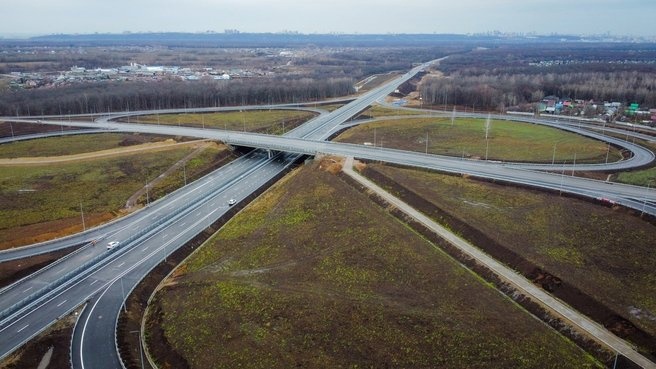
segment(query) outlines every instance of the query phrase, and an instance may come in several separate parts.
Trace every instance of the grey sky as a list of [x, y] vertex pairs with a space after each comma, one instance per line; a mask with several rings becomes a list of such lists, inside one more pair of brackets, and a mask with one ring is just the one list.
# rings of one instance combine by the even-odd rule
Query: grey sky
[[615, 35], [654, 36], [653, 17], [656, 13], [656, 0], [460, 0], [330, 0], [326, 1], [296, 0], [39, 0], [0, 0], [2, 15], [0, 35], [30, 34], [157, 31], [178, 31], [193, 32], [211, 30], [237, 29], [243, 32], [274, 32], [289, 30], [311, 33], [341, 32], [346, 33], [471, 33], [490, 31], [585, 34], [597, 34], [609, 32]]

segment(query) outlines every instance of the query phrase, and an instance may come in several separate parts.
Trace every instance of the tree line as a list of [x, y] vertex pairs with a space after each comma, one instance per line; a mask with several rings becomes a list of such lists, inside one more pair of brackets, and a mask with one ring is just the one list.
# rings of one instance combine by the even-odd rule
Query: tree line
[[424, 103], [458, 105], [487, 110], [503, 110], [509, 107], [514, 107], [539, 101], [545, 97], [552, 95], [562, 98], [574, 99], [628, 103], [638, 103], [642, 106], [656, 107], [656, 73], [643, 73], [636, 71], [621, 71], [617, 72], [593, 72], [510, 74], [472, 74], [456, 72], [447, 78], [431, 79], [421, 85], [420, 90]]
[[201, 81], [115, 82], [75, 85], [54, 89], [8, 90], [0, 93], [0, 115], [8, 116], [21, 115], [49, 115], [82, 114], [122, 111], [250, 105], [286, 103], [298, 103], [322, 100], [329, 98], [348, 95], [353, 92], [353, 79], [347, 78], [317, 79], [303, 78], [301, 79], [251, 79], [224, 81]]
[[531, 108], [527, 105], [536, 102], [547, 96], [553, 95], [558, 97], [601, 102], [614, 101], [625, 104], [638, 103], [642, 106], [656, 108], [656, 44], [575, 44], [562, 43], [546, 45], [503, 45], [489, 49], [480, 49], [467, 53], [452, 56], [440, 63], [439, 70], [445, 74], [446, 78], [426, 80], [420, 87], [424, 103], [443, 105], [457, 105], [486, 110], [500, 110], [517, 107]]

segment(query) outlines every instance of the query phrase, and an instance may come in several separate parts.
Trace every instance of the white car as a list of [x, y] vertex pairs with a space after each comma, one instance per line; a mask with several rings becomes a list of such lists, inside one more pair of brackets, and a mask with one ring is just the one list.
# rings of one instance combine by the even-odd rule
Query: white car
[[119, 245], [119, 241], [112, 241], [107, 244], [107, 249], [110, 250], [114, 248]]
[[229, 199], [231, 200], [227, 200], [229, 201], [227, 202], [229, 206], [231, 206], [235, 204], [236, 202], [236, 200], [234, 199]]

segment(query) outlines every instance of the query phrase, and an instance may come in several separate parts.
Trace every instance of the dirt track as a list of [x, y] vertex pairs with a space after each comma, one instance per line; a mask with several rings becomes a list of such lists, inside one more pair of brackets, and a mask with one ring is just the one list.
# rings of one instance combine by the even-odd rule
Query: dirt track
[[86, 153], [70, 155], [66, 155], [53, 157], [28, 157], [5, 159], [0, 159], [0, 166], [31, 165], [40, 165], [60, 163], [75, 162], [93, 159], [115, 157], [129, 155], [140, 152], [151, 152], [169, 150], [181, 146], [197, 146], [207, 141], [205, 140], [200, 140], [178, 143], [172, 140], [167, 140], [163, 142], [147, 143], [128, 147], [111, 149]]
[[409, 205], [381, 188], [369, 180], [351, 170], [353, 163], [353, 158], [348, 158], [344, 166], [344, 172], [364, 186], [373, 191], [387, 202], [439, 235], [462, 252], [494, 272], [498, 277], [511, 284], [520, 291], [559, 316], [570, 322], [573, 326], [582, 331], [638, 364], [645, 368], [656, 368], [656, 365], [647, 358], [635, 351], [631, 345], [611, 333], [585, 316], [564, 304], [559, 300], [546, 293], [526, 279], [506, 266], [476, 248], [463, 239], [438, 224]]

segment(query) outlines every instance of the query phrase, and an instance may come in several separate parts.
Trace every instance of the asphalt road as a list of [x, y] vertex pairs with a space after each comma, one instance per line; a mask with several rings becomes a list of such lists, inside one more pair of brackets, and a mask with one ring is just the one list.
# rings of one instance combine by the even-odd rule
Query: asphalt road
[[[572, 175], [572, 169], [581, 170], [589, 166], [543, 166], [463, 159], [376, 147], [321, 141], [304, 138], [284, 137], [238, 132], [230, 132], [182, 127], [115, 123], [104, 123], [105, 128], [123, 131], [189, 136], [219, 140], [235, 145], [260, 148], [277, 151], [311, 155], [323, 153], [344, 156], [351, 156], [363, 159], [462, 174], [568, 193], [615, 202], [656, 216], [656, 190], [642, 187], [581, 178]], [[613, 163], [592, 165], [597, 170], [612, 168], [616, 170], [621, 167], [626, 169], [644, 165], [653, 159], [653, 153], [648, 150], [642, 151], [638, 150], [632, 159]], [[560, 174], [541, 171], [537, 169], [561, 170]], [[320, 130], [319, 134], [326, 137], [331, 132]], [[645, 155], [639, 158], [641, 152]]]
[[[253, 187], [248, 187], [249, 181], [254, 186], [265, 177], [263, 168], [271, 167], [271, 173], [279, 171], [288, 161], [262, 159], [263, 166], [242, 177], [239, 181], [223, 187], [211, 196], [202, 195], [203, 200], [197, 200], [198, 208], [173, 220], [165, 227], [156, 229], [134, 244], [123, 244], [124, 249], [105, 265], [78, 279], [65, 290], [50, 297], [40, 305], [0, 325], [0, 355], [4, 356], [18, 345], [88, 298], [99, 293], [85, 313], [85, 318], [78, 326], [74, 358], [79, 355], [81, 368], [107, 368], [120, 367], [115, 350], [115, 346], [109, 337], [114, 337], [116, 321], [124, 296], [149, 270], [167, 255], [207, 226], [220, 211], [221, 202], [226, 205], [229, 197], [242, 198], [246, 195], [235, 192], [239, 189], [249, 192]], [[410, 77], [406, 75], [334, 112], [329, 116], [322, 116], [290, 133], [290, 137], [280, 137], [177, 127], [134, 125], [129, 126], [106, 122], [94, 125], [123, 131], [152, 132], [220, 139], [232, 144], [306, 154], [327, 153], [468, 174], [596, 197], [603, 197], [654, 214], [654, 192], [644, 188], [591, 181], [569, 176], [549, 174], [513, 167], [508, 164], [454, 159], [386, 149], [323, 142], [337, 125], [365, 108], [374, 101], [391, 92], [390, 88]], [[118, 234], [104, 233], [105, 241], [122, 237]], [[163, 213], [168, 214], [174, 209], [164, 208]], [[37, 286], [39, 281], [35, 279], [33, 283]]]
[[86, 134], [101, 133], [106, 133], [106, 130], [90, 129], [85, 130], [71, 130], [56, 132], [42, 133], [23, 135], [17, 135], [12, 137], [8, 137], [0, 138], [0, 144], [10, 143], [10, 142], [30, 140], [43, 138], [63, 136], [74, 135]]
[[[74, 276], [68, 279], [65, 290], [53, 292], [41, 301], [0, 323], [0, 357], [4, 357], [24, 342], [35, 335], [57, 319], [99, 292], [98, 303], [94, 303], [85, 313], [92, 318], [80, 326], [80, 345], [73, 348], [74, 357], [79, 353], [82, 367], [103, 368], [117, 367], [115, 348], [106, 335], [95, 336], [97, 332], [115, 332], [110, 326], [115, 324], [120, 305], [116, 301], [122, 301], [126, 290], [130, 290], [148, 271], [168, 254], [184, 244], [221, 216], [221, 204], [227, 204], [228, 198], [243, 199], [286, 168], [293, 160], [285, 154], [276, 155], [273, 159], [266, 159], [266, 153], [256, 152], [253, 156], [263, 156], [257, 164], [245, 165], [246, 172], [230, 178], [229, 183], [221, 187], [212, 187], [214, 192], [210, 195], [200, 192], [198, 197], [179, 201], [193, 204], [194, 208], [173, 216], [169, 215], [177, 207], [169, 201], [162, 200], [157, 205], [164, 208], [167, 224], [158, 227], [156, 219], [146, 220], [146, 227], [149, 231], [141, 235], [122, 226], [118, 227], [126, 234], [107, 232], [108, 227], [100, 227], [91, 239], [102, 237], [103, 242], [116, 240], [122, 243], [116, 250], [106, 251], [109, 255], [116, 253], [113, 257], [99, 257], [103, 262], [92, 263], [92, 272], [78, 273], [73, 271]], [[320, 139], [329, 134], [335, 126], [367, 107], [373, 101], [387, 94], [396, 87], [395, 83], [401, 83], [410, 78], [412, 74], [407, 74], [385, 85], [366, 94], [361, 98], [335, 111], [328, 116], [321, 116], [290, 132], [290, 136], [314, 138]], [[74, 262], [70, 259], [60, 263], [69, 265], [68, 274], [74, 269]], [[122, 285], [120, 298], [114, 284], [118, 279]], [[129, 239], [139, 238], [130, 243], [122, 239], [130, 234]], [[177, 192], [186, 194], [190, 191], [189, 186]], [[203, 182], [205, 187], [213, 182], [206, 177]], [[141, 217], [157, 217], [151, 212]], [[37, 283], [36, 279], [32, 282], [28, 279], [20, 283]], [[112, 361], [108, 356], [114, 356], [116, 360]], [[88, 238], [93, 235], [87, 234], [82, 236]], [[39, 251], [45, 247], [39, 245]]]
[[[267, 156], [260, 154], [238, 163], [234, 162], [223, 168], [223, 176], [215, 175], [203, 181], [204, 186], [196, 187], [197, 191], [217, 192], [211, 196], [205, 196], [202, 205], [164, 227], [157, 228], [136, 242], [128, 243], [124, 240], [134, 236], [139, 225], [135, 223], [111, 234], [106, 240], [115, 240], [122, 243], [116, 249], [108, 251], [104, 242], [97, 246], [86, 248], [91, 253], [97, 253], [101, 257], [105, 255], [112, 260], [91, 274], [75, 280], [74, 284], [46, 299], [38, 305], [2, 320], [0, 324], [0, 354], [4, 356], [65, 314], [111, 284], [116, 277], [138, 265], [154, 265], [166, 255], [179, 247], [224, 214], [229, 208], [227, 201], [231, 198], [241, 201], [258, 185], [265, 182], [269, 176], [279, 172], [282, 168], [290, 163], [286, 161], [265, 159]], [[75, 256], [25, 281], [0, 295], [2, 302], [13, 300], [4, 297], [5, 294], [28, 294], [39, 288], [43, 288], [59, 278], [60, 274], [69, 273], [91, 256], [84, 256], [85, 260], [80, 261]], [[178, 210], [175, 205], [171, 205], [167, 202], [161, 202], [167, 206], [161, 209], [162, 214]], [[199, 203], [197, 199], [190, 203]]]

